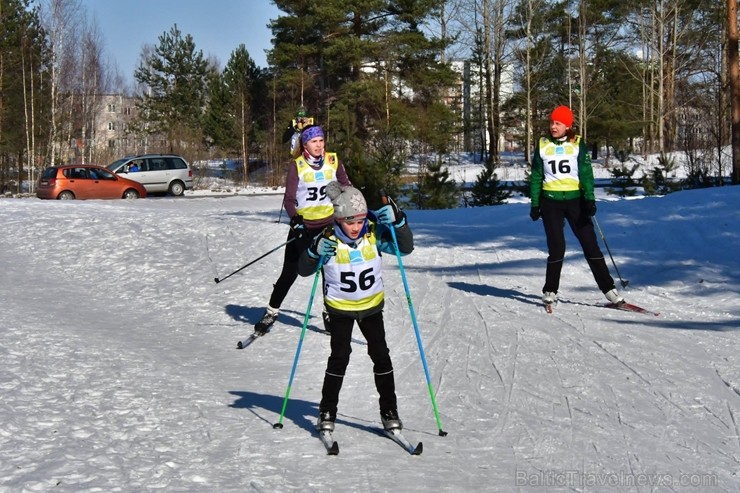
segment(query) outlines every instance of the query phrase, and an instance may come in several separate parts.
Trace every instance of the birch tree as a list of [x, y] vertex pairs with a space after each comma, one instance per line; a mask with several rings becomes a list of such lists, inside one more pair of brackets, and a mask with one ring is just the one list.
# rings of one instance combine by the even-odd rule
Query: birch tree
[[727, 14], [728, 18], [727, 41], [727, 56], [728, 76], [730, 89], [731, 113], [731, 127], [732, 135], [731, 139], [732, 159], [732, 184], [740, 184], [740, 58], [738, 55], [738, 45], [739, 41], [738, 30], [738, 13], [736, 0], [727, 0]]
[[[10, 182], [15, 182], [13, 190], [18, 192], [22, 191], [22, 180], [26, 178], [24, 170], [31, 174], [27, 177], [32, 179], [35, 163], [34, 144], [42, 132], [34, 123], [43, 109], [46, 98], [43, 83], [44, 71], [47, 64], [46, 39], [40, 22], [38, 9], [30, 6], [30, 2], [26, 0], [0, 0], [0, 191], [11, 190]], [[38, 105], [34, 107], [34, 101], [41, 101]]]
[[49, 165], [55, 165], [59, 157], [59, 153], [64, 143], [60, 141], [65, 117], [67, 116], [62, 107], [62, 96], [66, 93], [71, 93], [68, 86], [74, 77], [75, 64], [74, 60], [76, 43], [74, 42], [77, 24], [79, 20], [80, 6], [79, 0], [43, 0], [42, 7], [43, 16], [48, 34], [51, 52], [50, 71], [50, 109], [51, 113], [49, 135], [50, 146], [49, 151]]

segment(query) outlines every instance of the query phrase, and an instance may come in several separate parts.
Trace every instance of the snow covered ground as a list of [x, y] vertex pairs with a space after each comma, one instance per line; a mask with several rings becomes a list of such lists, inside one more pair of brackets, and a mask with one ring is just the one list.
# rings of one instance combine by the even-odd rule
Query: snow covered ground
[[296, 282], [271, 333], [241, 351], [235, 344], [248, 336], [262, 312], [281, 265], [281, 250], [217, 285], [215, 281], [283, 242], [288, 226], [278, 222], [281, 195], [263, 191], [231, 197], [150, 198], [136, 201], [43, 201], [35, 199], [0, 199], [0, 300], [0, 423], [0, 492], [407, 492], [617, 491], [622, 492], [740, 492], [740, 210], [740, 187], [723, 187], [634, 200], [599, 200], [598, 219], [627, 287], [623, 290], [629, 301], [661, 313], [659, 317], [608, 309], [571, 234], [561, 285], [562, 301], [549, 316], [539, 304], [546, 254], [542, 224], [530, 222], [527, 203], [443, 211], [407, 211], [417, 247], [404, 264], [445, 438], [440, 437], [396, 258], [386, 256], [387, 333], [396, 372], [400, 412], [408, 439], [425, 443], [423, 456], [411, 456], [381, 434], [370, 362], [359, 330], [341, 399], [336, 432], [341, 454], [330, 458], [313, 430], [330, 339], [320, 331], [320, 295], [314, 304], [281, 430], [276, 430], [312, 284], [311, 277]]

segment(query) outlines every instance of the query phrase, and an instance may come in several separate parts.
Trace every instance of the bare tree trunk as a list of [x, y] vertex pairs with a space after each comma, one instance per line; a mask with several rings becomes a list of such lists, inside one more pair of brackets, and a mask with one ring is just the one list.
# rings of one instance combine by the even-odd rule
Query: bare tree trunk
[[241, 145], [243, 165], [243, 170], [244, 176], [243, 180], [244, 186], [247, 186], [249, 182], [248, 171], [248, 159], [249, 155], [248, 150], [248, 107], [244, 93], [240, 97], [240, 107], [241, 113], [240, 117], [241, 121]]
[[[0, 142], [3, 142], [3, 122], [4, 124], [3, 115], [5, 114], [4, 109], [3, 87], [5, 63], [5, 54], [4, 50], [0, 50]], [[0, 156], [0, 192], [2, 192], [2, 188], [4, 184], [4, 180], [5, 176], [4, 171], [4, 166], [2, 162], [2, 156]], [[0, 0], [0, 18], [2, 18], [2, 8], [3, 4]]]
[[[272, 135], [270, 140], [269, 153], [270, 173], [268, 177], [268, 185], [274, 185], [276, 181], [276, 177], [279, 170], [279, 163], [277, 157], [277, 152], [276, 150], [278, 146], [277, 139], [277, 116], [276, 103], [277, 99], [276, 88], [276, 75], [273, 73], [272, 97], [273, 95], [272, 116], [272, 122], [271, 131]], [[329, 114], [327, 109], [327, 123], [326, 127], [329, 128]]]
[[[31, 176], [31, 164], [32, 160], [31, 147], [31, 134], [33, 133], [33, 129], [30, 125], [31, 119], [29, 113], [29, 98], [27, 89], [28, 85], [27, 79], [25, 49], [25, 42], [21, 47], [21, 56], [23, 93], [24, 115], [24, 125], [26, 141], [26, 164], [29, 174], [29, 191], [33, 191], [33, 184]], [[33, 71], [29, 70], [31, 79], [33, 79]]]
[[664, 0], [660, 0], [656, 20], [658, 44], [657, 48], [658, 84], [658, 88], [656, 93], [657, 101], [657, 129], [657, 140], [660, 154], [663, 155], [666, 151], [664, 135], [665, 95], [664, 87], [665, 75], [664, 71], [665, 67], [664, 65], [665, 47], [664, 30], [665, 26], [663, 17], [665, 4]]
[[582, 136], [584, 140], [587, 140], [587, 108], [588, 106], [587, 95], [589, 91], [589, 87], [587, 70], [589, 61], [587, 56], [586, 49], [587, 31], [586, 4], [586, 0], [581, 0], [579, 4], [579, 10], [578, 31], [579, 29], [578, 44], [579, 55], [578, 62], [578, 66], [580, 81], [578, 119], [580, 127], [579, 132]]
[[57, 160], [57, 145], [61, 149], [63, 142], [60, 141], [62, 130], [60, 126], [65, 117], [65, 110], [60, 108], [62, 95], [65, 91], [65, 85], [73, 75], [75, 70], [74, 64], [70, 63], [69, 57], [73, 56], [71, 39], [76, 34], [74, 23], [78, 18], [80, 7], [79, 0], [46, 0], [49, 10], [49, 14], [47, 18], [48, 30], [50, 34], [51, 64], [50, 96], [51, 108], [49, 137], [50, 153], [49, 165], [55, 165]]
[[37, 165], [36, 159], [37, 157], [36, 141], [35, 139], [37, 126], [36, 125], [36, 96], [34, 71], [33, 57], [31, 57], [29, 61], [29, 71], [32, 75], [30, 79], [30, 91], [31, 95], [30, 102], [31, 107], [30, 110], [30, 130], [31, 140], [29, 156], [29, 168], [31, 184], [31, 191], [33, 191], [36, 179], [35, 173]]
[[[384, 88], [386, 123], [386, 130], [390, 130], [390, 104], [391, 96], [390, 92], [389, 75], [387, 67], [387, 63], [384, 66]], [[327, 116], [329, 112], [329, 108], [327, 106]]]
[[494, 120], [493, 116], [494, 112], [493, 101], [493, 71], [491, 65], [492, 56], [491, 37], [492, 26], [490, 0], [483, 0], [482, 6], [483, 26], [483, 41], [485, 89], [486, 126], [488, 135], [488, 155], [486, 161], [487, 164], [492, 164], [496, 151], [496, 146], [497, 142], [494, 142]]
[[501, 121], [500, 114], [502, 77], [504, 62], [504, 54], [506, 50], [506, 39], [505, 16], [507, 0], [495, 0], [495, 19], [493, 25], [493, 45], [494, 67], [492, 103], [492, 120], [493, 132], [491, 137], [493, 145], [491, 147], [491, 162], [495, 163], [499, 161], [499, 145], [501, 133]]
[[29, 45], [28, 40], [24, 35], [21, 41], [20, 51], [21, 55], [21, 70], [24, 120], [23, 122], [25, 137], [25, 159], [19, 159], [19, 173], [22, 173], [24, 166], [27, 173], [27, 178], [29, 185], [29, 193], [33, 193], [35, 189], [36, 173], [36, 158], [35, 137], [36, 133], [35, 116], [35, 79], [33, 51]]
[[485, 71], [482, 62], [477, 71], [479, 92], [478, 101], [478, 122], [477, 126], [479, 133], [480, 144], [479, 148], [480, 156], [480, 161], [484, 160], [486, 152], [486, 140], [487, 130], [485, 124], [486, 119], [485, 112], [485, 96], [483, 88], [485, 87]]
[[[102, 61], [102, 37], [96, 23], [91, 25], [86, 22], [82, 31], [81, 54], [81, 66], [80, 70], [82, 74], [81, 95], [81, 106], [79, 126], [79, 134], [74, 136], [81, 138], [77, 146], [82, 162], [93, 163], [97, 162], [97, 155], [94, 155], [94, 142], [91, 138], [94, 134], [95, 116], [101, 108], [99, 103], [102, 94], [108, 93], [109, 85], [107, 81], [109, 76], [104, 71]], [[125, 130], [123, 119], [117, 118], [117, 131], [121, 136]], [[123, 111], [122, 99], [120, 97], [116, 104], [116, 113], [121, 115]]]
[[643, 10], [640, 14], [640, 33], [643, 59], [646, 63], [642, 64], [641, 80], [642, 94], [642, 117], [643, 119], [642, 132], [643, 145], [641, 150], [643, 159], [646, 159], [648, 154], [652, 152], [652, 112], [651, 114], [653, 92], [652, 77], [653, 70], [651, 60], [653, 52], [652, 46], [653, 36], [651, 36], [653, 23], [647, 22], [645, 14]]
[[55, 0], [51, 0], [51, 7], [51, 69], [50, 92], [51, 113], [50, 116], [50, 128], [49, 135], [50, 155], [49, 164], [53, 167], [56, 163], [56, 144], [58, 127], [57, 126], [57, 110], [59, 95], [59, 65], [61, 56], [60, 51], [63, 44], [63, 28], [60, 21], [58, 12], [60, 8], [59, 3]]
[[665, 103], [664, 108], [665, 112], [663, 121], [665, 125], [664, 137], [667, 138], [666, 147], [672, 151], [677, 145], [677, 124], [676, 101], [676, 90], [678, 66], [678, 55], [677, 51], [678, 47], [678, 8], [674, 5], [672, 15], [670, 42], [670, 53], [667, 58], [666, 69], [666, 82], [665, 87], [666, 93], [664, 99]]
[[728, 20], [728, 35], [727, 52], [729, 79], [732, 122], [731, 126], [732, 172], [732, 184], [740, 184], [740, 64], [740, 58], [738, 52], [739, 35], [738, 32], [738, 17], [737, 4], [736, 0], [727, 0]]
[[531, 155], [533, 148], [533, 135], [532, 128], [533, 122], [532, 89], [532, 24], [534, 13], [533, 0], [528, 0], [526, 4], [527, 13], [526, 26], [526, 62], [525, 71], [526, 93], [526, 123], [525, 121], [526, 143], [525, 153], [527, 163], [531, 165]]

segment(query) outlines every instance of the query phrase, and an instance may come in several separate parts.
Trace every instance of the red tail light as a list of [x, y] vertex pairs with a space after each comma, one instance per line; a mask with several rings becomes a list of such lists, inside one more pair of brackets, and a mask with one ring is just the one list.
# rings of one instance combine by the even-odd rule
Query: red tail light
[[192, 179], [193, 173], [192, 169], [189, 169], [189, 177], [191, 177]]

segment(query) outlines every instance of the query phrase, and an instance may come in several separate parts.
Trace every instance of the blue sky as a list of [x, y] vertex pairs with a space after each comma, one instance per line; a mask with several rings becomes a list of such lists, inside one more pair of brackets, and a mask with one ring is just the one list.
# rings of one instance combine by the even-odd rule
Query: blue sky
[[271, 32], [267, 24], [281, 13], [270, 0], [212, 0], [208, 2], [200, 0], [82, 0], [82, 4], [86, 9], [91, 19], [95, 19], [103, 36], [106, 54], [117, 63], [120, 71], [127, 81], [133, 81], [133, 72], [138, 65], [142, 47], [146, 44], [157, 44], [159, 36], [176, 24], [183, 34], [190, 34], [193, 38], [197, 49], [202, 49], [204, 56], [214, 55], [220, 60], [221, 68], [225, 65], [231, 53], [242, 42], [259, 67], [267, 66], [265, 51], [271, 47]]

